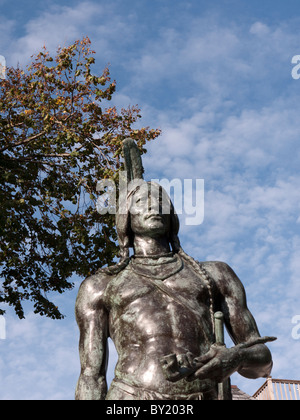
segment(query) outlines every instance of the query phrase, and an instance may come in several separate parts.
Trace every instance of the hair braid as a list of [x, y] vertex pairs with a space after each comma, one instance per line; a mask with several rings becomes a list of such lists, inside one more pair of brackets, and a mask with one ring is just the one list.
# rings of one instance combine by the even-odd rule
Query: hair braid
[[178, 253], [184, 260], [190, 264], [197, 274], [199, 274], [206, 284], [209, 296], [209, 304], [210, 302], [209, 308], [212, 325], [213, 331], [214, 334], [215, 332], [214, 317], [214, 304], [212, 292], [212, 280], [210, 276], [205, 269], [201, 263], [200, 263], [184, 252], [182, 248], [179, 249]]

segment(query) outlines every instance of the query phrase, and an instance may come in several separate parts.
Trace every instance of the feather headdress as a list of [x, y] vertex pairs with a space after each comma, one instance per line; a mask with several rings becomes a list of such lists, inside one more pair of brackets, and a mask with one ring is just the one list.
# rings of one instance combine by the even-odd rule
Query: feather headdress
[[143, 179], [144, 168], [143, 168], [140, 150], [139, 149], [134, 140], [130, 138], [126, 138], [123, 142], [123, 153], [125, 168], [127, 174], [127, 178], [128, 182], [132, 181], [136, 179]]

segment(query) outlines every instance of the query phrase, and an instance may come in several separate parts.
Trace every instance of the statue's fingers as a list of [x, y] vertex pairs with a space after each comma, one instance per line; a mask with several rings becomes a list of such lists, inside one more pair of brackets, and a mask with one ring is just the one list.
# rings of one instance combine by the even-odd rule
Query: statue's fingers
[[193, 366], [194, 365], [194, 361], [195, 357], [194, 356], [191, 352], [187, 352], [186, 355], [186, 357], [190, 366]]
[[179, 365], [180, 366], [186, 366], [187, 364], [187, 358], [185, 354], [178, 354], [177, 356], [176, 354], [177, 361]]
[[197, 357], [194, 359], [194, 363], [199, 364], [197, 363], [204, 364], [208, 362], [215, 357], [215, 351], [214, 349], [210, 349], [208, 352], [201, 356]]
[[218, 362], [215, 360], [211, 360], [211, 361], [205, 364], [193, 374], [194, 378], [203, 379], [214, 379], [215, 374], [218, 367]]

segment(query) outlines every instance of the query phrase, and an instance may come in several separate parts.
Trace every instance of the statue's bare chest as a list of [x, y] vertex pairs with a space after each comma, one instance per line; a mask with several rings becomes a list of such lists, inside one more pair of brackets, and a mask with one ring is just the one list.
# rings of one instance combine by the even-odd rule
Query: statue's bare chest
[[111, 284], [107, 291], [107, 295], [109, 295], [110, 317], [109, 327], [111, 335], [117, 342], [122, 342], [126, 335], [126, 343], [149, 342], [154, 339], [157, 343], [158, 337], [164, 336], [167, 341], [179, 343], [192, 340], [193, 342], [198, 343], [206, 341], [205, 336], [211, 334], [210, 302], [208, 289], [203, 279], [187, 267], [183, 267], [179, 272], [163, 280], [153, 279], [139, 275], [129, 269]]
[[179, 313], [187, 313], [190, 309], [200, 313], [202, 309], [208, 307], [210, 303], [208, 288], [203, 279], [188, 267], [184, 267], [167, 278], [163, 280], [140, 274], [129, 267], [110, 284], [106, 292], [106, 297], [111, 311], [117, 316], [125, 316], [129, 314], [136, 316], [145, 312], [157, 313], [161, 316], [174, 307], [180, 308]]

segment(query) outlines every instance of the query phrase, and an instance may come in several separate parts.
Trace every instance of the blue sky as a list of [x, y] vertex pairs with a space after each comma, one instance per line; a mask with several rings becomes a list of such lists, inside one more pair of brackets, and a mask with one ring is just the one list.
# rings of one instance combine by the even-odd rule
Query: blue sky
[[[270, 345], [274, 360], [273, 378], [300, 379], [300, 340], [291, 334], [297, 326], [291, 320], [299, 314], [300, 248], [300, 178], [299, 169], [300, 147], [300, 81], [292, 78], [292, 56], [300, 54], [300, 1], [237, 0], [203, 1], [164, 0], [58, 1], [0, 1], [0, 54], [5, 57], [8, 65], [27, 65], [32, 54], [40, 50], [44, 43], [51, 51], [88, 35], [97, 53], [96, 63], [100, 72], [109, 62], [112, 78], [117, 80], [117, 91], [112, 102], [119, 107], [137, 104], [142, 108], [142, 124], [162, 128], [162, 135], [149, 145], [144, 161], [147, 179], [156, 178], [205, 179], [205, 212], [203, 224], [196, 226], [185, 225], [185, 215], [181, 216], [181, 243], [186, 252], [199, 260], [225, 260], [240, 277], [246, 289], [249, 307], [255, 317], [262, 335], [276, 335], [278, 340]], [[77, 327], [74, 318], [74, 304], [80, 280], [75, 278], [75, 290], [55, 297], [67, 318], [61, 322], [36, 317], [28, 305], [26, 320], [20, 320], [8, 309], [6, 317], [6, 340], [0, 340], [0, 399], [73, 399], [79, 371]], [[235, 374], [231, 382], [252, 394], [264, 380], [247, 380]], [[112, 363], [116, 356], [112, 349]]]

